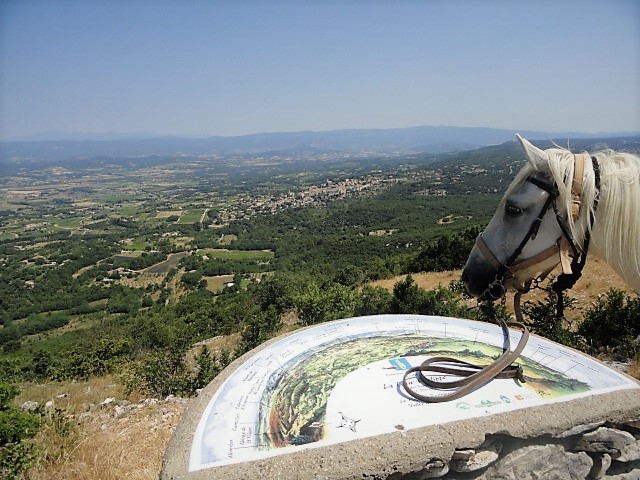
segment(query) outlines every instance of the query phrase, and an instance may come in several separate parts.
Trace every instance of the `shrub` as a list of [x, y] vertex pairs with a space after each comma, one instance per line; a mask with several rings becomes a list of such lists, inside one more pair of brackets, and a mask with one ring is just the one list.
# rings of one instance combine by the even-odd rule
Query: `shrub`
[[466, 305], [462, 304], [458, 296], [449, 288], [439, 286], [435, 289], [429, 290], [424, 289], [415, 284], [413, 277], [410, 273], [405, 279], [396, 283], [393, 290], [393, 298], [391, 304], [391, 312], [397, 314], [411, 314], [434, 315], [450, 316], [455, 317], [465, 316], [469, 313]]
[[98, 376], [113, 372], [121, 365], [127, 361], [131, 348], [128, 340], [124, 338], [113, 339], [108, 337], [103, 337], [94, 347], [82, 349], [77, 348], [70, 352], [61, 367], [60, 377], [65, 378], [85, 379], [91, 376]]
[[196, 390], [205, 386], [223, 369], [231, 362], [232, 357], [228, 352], [223, 350], [218, 358], [212, 354], [206, 346], [202, 346], [201, 350], [195, 355], [196, 367], [189, 370], [185, 357], [185, 349], [173, 347], [155, 351], [147, 354], [128, 372], [123, 375], [123, 380], [127, 393], [134, 391], [160, 398], [170, 395], [194, 395]]
[[272, 305], [265, 310], [255, 312], [250, 318], [246, 320], [241, 332], [241, 340], [237, 350], [238, 354], [242, 354], [254, 348], [273, 337], [282, 324], [281, 317], [276, 307]]
[[578, 329], [578, 333], [584, 337], [592, 353], [600, 353], [608, 351], [624, 360], [632, 358], [640, 353], [640, 296], [631, 297], [618, 289], [609, 289], [604, 296], [599, 298], [593, 306], [587, 309], [584, 315], [584, 320]]
[[30, 439], [37, 433], [40, 427], [40, 418], [36, 415], [22, 412], [7, 405], [19, 393], [19, 389], [13, 385], [0, 382], [0, 479], [11, 479], [15, 478], [31, 466], [36, 456], [34, 445]]
[[[564, 325], [564, 317], [558, 317], [557, 312], [557, 295], [548, 287], [547, 294], [543, 301], [525, 301], [522, 305], [523, 314], [528, 317], [527, 325], [533, 332], [551, 340], [574, 348], [578, 348], [582, 347], [580, 339], [576, 333], [572, 331]], [[564, 310], [571, 308], [576, 301], [563, 293]]]
[[361, 293], [358, 297], [356, 302], [355, 315], [372, 315], [389, 313], [391, 310], [391, 304], [393, 297], [391, 293], [386, 289], [382, 287], [374, 287], [370, 285], [365, 285], [362, 289]]
[[124, 375], [124, 384], [128, 393], [136, 390], [143, 394], [163, 398], [171, 394], [176, 395], [188, 394], [190, 390], [190, 381], [184, 356], [184, 348], [170, 347], [152, 351], [146, 354], [134, 365], [132, 370]]
[[299, 294], [295, 300], [295, 305], [298, 315], [303, 325], [311, 325], [347, 317], [353, 314], [355, 306], [355, 293], [352, 288], [336, 283], [330, 283], [326, 285], [319, 286], [314, 283], [309, 283], [304, 291]]

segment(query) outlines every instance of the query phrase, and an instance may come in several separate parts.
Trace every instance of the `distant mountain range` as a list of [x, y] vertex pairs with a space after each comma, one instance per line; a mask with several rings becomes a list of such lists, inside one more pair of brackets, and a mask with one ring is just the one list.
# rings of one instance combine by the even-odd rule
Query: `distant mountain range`
[[514, 139], [516, 132], [531, 140], [554, 140], [561, 145], [581, 139], [638, 135], [638, 132], [622, 132], [599, 134], [576, 132], [545, 132], [474, 127], [419, 126], [409, 128], [387, 129], [360, 129], [325, 131], [310, 131], [275, 133], [265, 133], [228, 137], [185, 137], [144, 134], [110, 134], [88, 133], [75, 134], [53, 133], [0, 142], [0, 160], [18, 159], [59, 160], [75, 158], [104, 156], [111, 157], [128, 157], [158, 155], [241, 154], [279, 151], [283, 154], [290, 153], [333, 151], [338, 152], [383, 152], [442, 153], [469, 150], [484, 146], [500, 144]]

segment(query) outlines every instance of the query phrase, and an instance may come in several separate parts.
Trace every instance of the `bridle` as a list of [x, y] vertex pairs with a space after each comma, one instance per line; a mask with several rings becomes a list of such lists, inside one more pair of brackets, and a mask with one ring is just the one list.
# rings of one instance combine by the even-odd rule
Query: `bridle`
[[[558, 297], [557, 315], [561, 317], [563, 308], [563, 291], [572, 287], [582, 274], [590, 241], [590, 233], [595, 220], [594, 215], [598, 205], [600, 186], [600, 171], [597, 159], [591, 156], [594, 175], [596, 193], [582, 248], [577, 246], [569, 227], [559, 211], [557, 204], [559, 193], [557, 186], [533, 176], [528, 177], [527, 181], [546, 191], [548, 196], [540, 212], [515, 250], [504, 263], [499, 262], [480, 234], [476, 240], [476, 245], [496, 270], [496, 277], [481, 296], [494, 301], [504, 296], [508, 287], [515, 287], [514, 308], [517, 321], [507, 323], [499, 317], [495, 319], [502, 329], [505, 342], [502, 355], [490, 365], [476, 365], [449, 357], [433, 357], [426, 360], [420, 365], [407, 370], [403, 377], [403, 388], [415, 399], [431, 403], [438, 403], [460, 398], [476, 390], [494, 378], [512, 378], [525, 382], [522, 368], [514, 362], [525, 348], [530, 333], [522, 319], [520, 296], [530, 289], [533, 278], [522, 281], [517, 278], [518, 273], [537, 265], [545, 265], [538, 279], [543, 279], [560, 263], [563, 271], [552, 286]], [[562, 234], [555, 244], [530, 258], [518, 260], [526, 244], [536, 236], [545, 215], [551, 207]], [[581, 204], [584, 163], [584, 154], [574, 154], [574, 176], [571, 191], [572, 196], [571, 213], [574, 224], [579, 216]], [[425, 395], [417, 392], [409, 385], [408, 376], [417, 371], [420, 382], [432, 388], [447, 391], [444, 395]], [[428, 378], [424, 372], [444, 373], [462, 377], [458, 380], [443, 382]], [[511, 350], [509, 326], [523, 330], [515, 350]], [[557, 255], [557, 259], [549, 265], [547, 261]]]
[[[526, 286], [518, 284], [515, 280], [518, 272], [537, 264], [558, 253], [559, 249], [559, 242], [534, 256], [517, 262], [526, 244], [531, 240], [535, 239], [542, 221], [548, 210], [552, 207], [557, 216], [557, 202], [558, 192], [556, 187], [535, 177], [528, 177], [527, 181], [546, 191], [548, 196], [541, 210], [530, 226], [526, 234], [514, 251], [504, 263], [500, 262], [483, 239], [482, 233], [476, 238], [476, 244], [482, 253], [496, 271], [496, 275], [493, 281], [487, 287], [480, 297], [495, 300], [504, 296], [508, 286], [513, 286], [518, 290], [526, 290]], [[564, 228], [564, 221], [558, 220], [559, 225]]]
[[[546, 266], [536, 280], [541, 281], [560, 263], [562, 272], [553, 287], [560, 297], [562, 291], [572, 287], [581, 275], [585, 263], [590, 240], [590, 232], [594, 222], [594, 213], [597, 208], [600, 186], [600, 169], [596, 157], [591, 157], [594, 173], [596, 193], [594, 200], [594, 205], [585, 234], [582, 248], [578, 247], [567, 223], [558, 209], [557, 202], [559, 195], [558, 186], [531, 176], [525, 180], [547, 192], [548, 196], [542, 208], [518, 246], [505, 262], [501, 263], [487, 245], [480, 233], [476, 240], [476, 245], [496, 271], [496, 276], [479, 297], [495, 301], [504, 296], [509, 287], [525, 292], [529, 290], [533, 278], [518, 280], [518, 273], [537, 265], [541, 265], [551, 258], [556, 257], [558, 261]], [[551, 207], [562, 233], [555, 244], [529, 258], [518, 260], [526, 244], [535, 238], [544, 217]], [[580, 212], [584, 166], [584, 154], [574, 154], [574, 176], [571, 189], [572, 195], [571, 214], [575, 224]]]

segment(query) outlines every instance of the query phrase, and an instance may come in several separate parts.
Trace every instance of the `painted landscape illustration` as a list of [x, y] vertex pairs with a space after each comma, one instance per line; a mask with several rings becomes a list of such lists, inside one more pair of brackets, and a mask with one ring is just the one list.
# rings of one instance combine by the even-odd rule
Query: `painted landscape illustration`
[[[399, 335], [395, 334], [386, 336], [370, 333], [351, 336], [347, 341], [335, 340], [305, 352], [293, 358], [280, 370], [272, 375], [262, 397], [259, 423], [262, 432], [270, 432], [262, 440], [262, 449], [266, 450], [321, 441], [326, 435], [326, 408], [329, 397], [336, 384], [349, 373], [363, 366], [379, 360], [416, 356], [452, 356], [471, 363], [488, 364], [502, 354], [502, 349], [493, 345], [456, 338], [446, 338], [423, 334]], [[519, 362], [523, 368], [526, 382], [523, 387], [541, 397], [549, 399], [590, 391], [589, 385], [565, 375], [525, 357], [520, 357]]]

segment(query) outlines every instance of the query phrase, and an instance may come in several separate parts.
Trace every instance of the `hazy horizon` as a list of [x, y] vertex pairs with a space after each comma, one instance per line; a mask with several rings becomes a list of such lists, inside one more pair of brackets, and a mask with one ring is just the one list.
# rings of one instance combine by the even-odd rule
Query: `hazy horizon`
[[184, 136], [237, 136], [261, 133], [451, 126], [558, 132], [610, 133], [640, 131], [640, 5], [636, 0], [555, 0], [511, 2], [504, 0], [425, 0], [328, 2], [279, 0], [237, 2], [209, 1], [147, 0], [139, 2], [62, 0], [58, 2], [6, 0], [0, 3], [0, 140], [59, 132], [82, 132]]
[[[130, 140], [162, 138], [190, 139], [225, 138], [248, 137], [257, 135], [300, 134], [306, 133], [315, 134], [329, 134], [335, 132], [341, 132], [405, 130], [428, 128], [455, 129], [471, 129], [505, 131], [518, 131], [518, 129], [510, 128], [503, 128], [499, 129], [491, 127], [477, 126], [464, 127], [453, 125], [414, 125], [406, 127], [330, 129], [326, 130], [309, 130], [262, 132], [252, 132], [244, 134], [234, 135], [178, 134], [160, 134], [152, 132], [127, 132], [105, 131], [54, 131], [42, 132], [7, 138], [0, 138], [0, 142], [56, 141], [111, 140]], [[603, 132], [599, 131], [591, 132], [582, 131], [578, 132], [556, 131], [535, 131], [541, 134], [556, 134], [560, 135], [570, 133], [579, 135], [592, 136], [631, 136], [640, 135], [640, 130], [636, 131], [613, 131]], [[525, 131], [530, 133], [533, 131]]]

